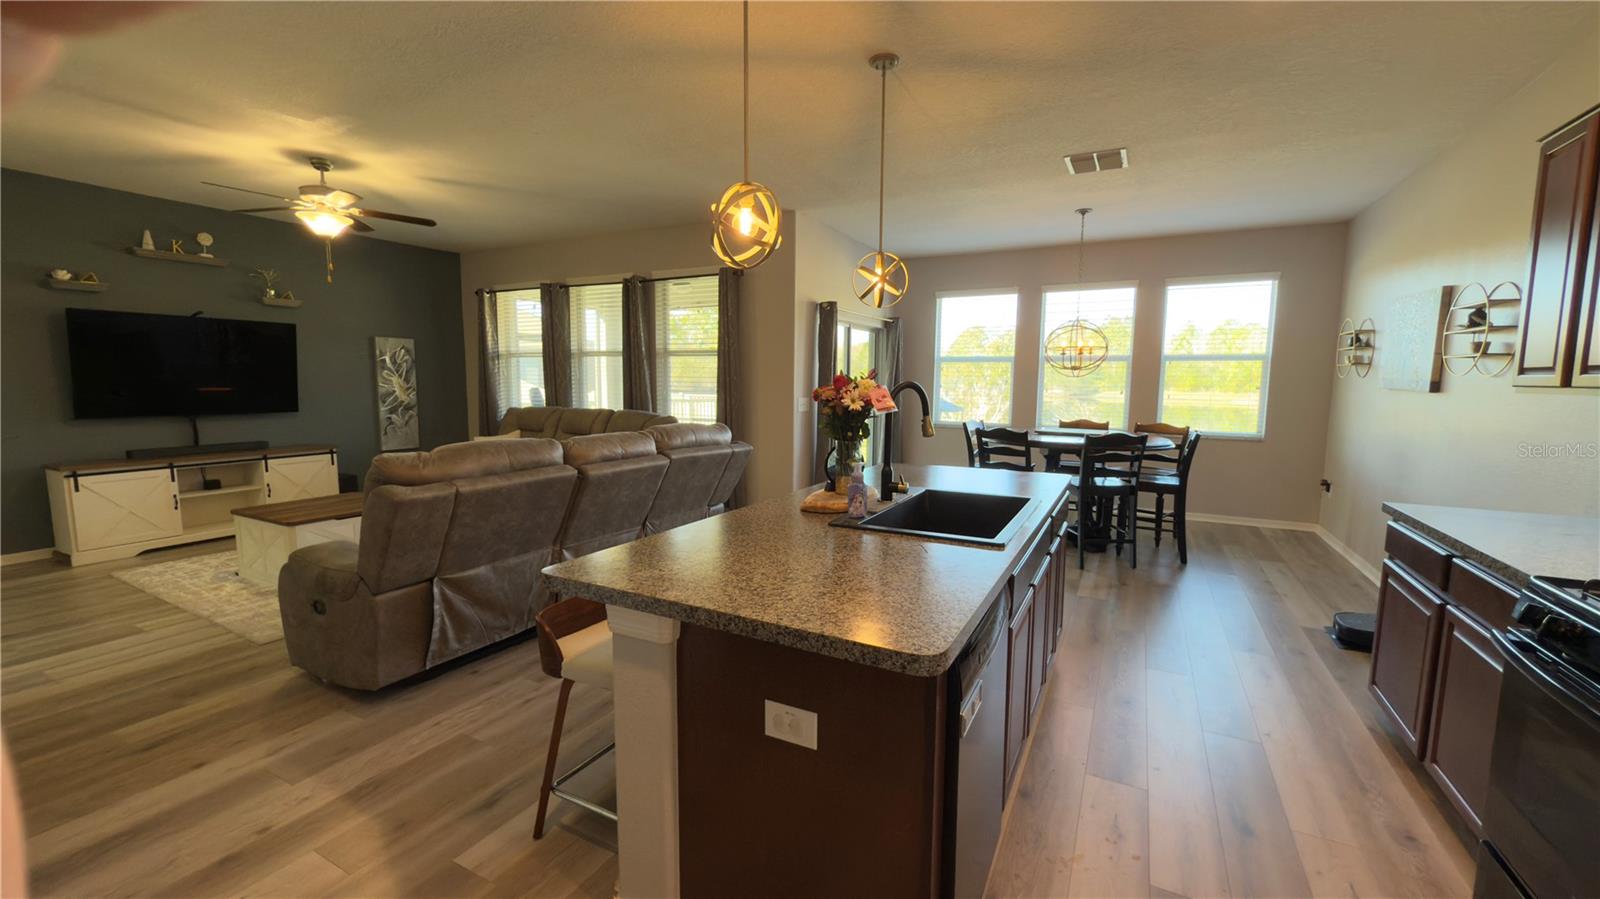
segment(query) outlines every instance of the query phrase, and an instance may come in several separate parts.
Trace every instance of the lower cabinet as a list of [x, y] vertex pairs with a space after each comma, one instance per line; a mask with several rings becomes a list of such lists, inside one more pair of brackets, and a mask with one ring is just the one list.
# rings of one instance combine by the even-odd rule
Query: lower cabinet
[[1423, 763], [1476, 834], [1482, 836], [1482, 813], [1487, 796], [1490, 759], [1497, 716], [1503, 662], [1486, 629], [1456, 606], [1445, 608], [1439, 643], [1437, 668], [1432, 691], [1432, 714], [1427, 733]]
[[1020, 758], [1028, 731], [1031, 704], [1031, 669], [1033, 634], [1036, 604], [1034, 588], [1028, 587], [1022, 599], [1016, 606], [1009, 626], [1008, 665], [1006, 700], [1005, 751], [1005, 787], [1008, 792], [1019, 767]]
[[1420, 756], [1423, 751], [1434, 679], [1433, 675], [1445, 605], [1434, 589], [1390, 559], [1384, 563], [1380, 590], [1369, 689], [1400, 729], [1400, 735], [1410, 749]]
[[269, 459], [264, 461], [265, 502], [272, 503], [293, 501], [338, 493], [338, 470], [336, 453]]
[[68, 485], [73, 535], [78, 548], [86, 550], [99, 549], [176, 536], [182, 532], [177, 486], [168, 468], [90, 475], [75, 478]]

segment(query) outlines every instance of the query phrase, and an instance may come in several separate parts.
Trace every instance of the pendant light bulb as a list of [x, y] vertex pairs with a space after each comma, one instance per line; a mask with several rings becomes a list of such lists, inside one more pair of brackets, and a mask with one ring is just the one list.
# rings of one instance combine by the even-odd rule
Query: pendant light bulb
[[749, 1], [743, 0], [743, 178], [726, 189], [719, 201], [711, 206], [713, 252], [728, 266], [738, 269], [750, 269], [760, 264], [781, 245], [781, 207], [774, 193], [767, 187], [749, 178]]
[[878, 242], [876, 251], [868, 254], [858, 261], [853, 278], [856, 296], [865, 304], [878, 308], [899, 303], [909, 286], [909, 274], [905, 264], [898, 256], [883, 249], [886, 145], [886, 84], [888, 71], [897, 67], [901, 60], [895, 53], [878, 53], [868, 59], [869, 65], [880, 73], [880, 178]]

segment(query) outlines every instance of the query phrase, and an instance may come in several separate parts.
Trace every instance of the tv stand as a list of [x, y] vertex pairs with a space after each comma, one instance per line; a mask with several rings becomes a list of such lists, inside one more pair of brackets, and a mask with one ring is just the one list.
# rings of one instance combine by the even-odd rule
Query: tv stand
[[147, 459], [166, 458], [246, 451], [263, 451], [269, 449], [269, 442], [263, 441], [243, 441], [201, 445], [147, 448], [130, 449], [125, 451], [126, 459]]
[[[185, 447], [169, 454], [45, 466], [45, 471], [57, 551], [74, 566], [135, 556], [149, 549], [235, 536], [232, 509], [334, 494], [338, 493], [338, 458], [335, 446], [324, 444], [297, 445], [266, 449], [250, 444], [250, 448], [233, 450]], [[217, 485], [206, 490], [207, 480]]]

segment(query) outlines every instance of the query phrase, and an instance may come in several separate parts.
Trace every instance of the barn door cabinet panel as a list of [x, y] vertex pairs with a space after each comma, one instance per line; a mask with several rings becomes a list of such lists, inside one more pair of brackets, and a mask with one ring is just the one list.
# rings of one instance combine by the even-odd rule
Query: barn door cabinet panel
[[336, 453], [312, 455], [263, 460], [265, 468], [266, 502], [272, 503], [293, 501], [338, 493], [338, 470]]
[[1482, 812], [1487, 796], [1490, 758], [1495, 728], [1503, 663], [1486, 629], [1460, 607], [1450, 606], [1444, 613], [1433, 693], [1433, 707], [1423, 762], [1425, 766], [1477, 836], [1482, 836]]
[[1596, 250], [1596, 188], [1600, 173], [1600, 107], [1549, 136], [1541, 144], [1532, 223], [1531, 260], [1520, 323], [1514, 383], [1518, 386], [1537, 387], [1600, 386], [1600, 352], [1595, 318]]
[[1433, 588], [1390, 558], [1383, 563], [1369, 689], [1381, 707], [1393, 721], [1406, 745], [1420, 757], [1424, 748], [1434, 679], [1434, 670], [1445, 606], [1444, 601]]

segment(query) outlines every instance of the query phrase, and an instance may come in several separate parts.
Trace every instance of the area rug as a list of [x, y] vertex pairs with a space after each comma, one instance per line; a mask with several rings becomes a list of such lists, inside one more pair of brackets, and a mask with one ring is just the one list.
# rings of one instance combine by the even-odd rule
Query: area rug
[[173, 605], [209, 620], [257, 644], [264, 644], [284, 639], [276, 591], [260, 588], [240, 578], [237, 573], [238, 564], [236, 551], [219, 552], [113, 572], [114, 577]]

